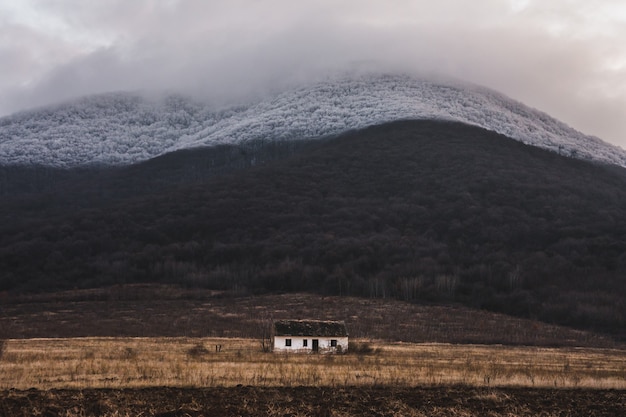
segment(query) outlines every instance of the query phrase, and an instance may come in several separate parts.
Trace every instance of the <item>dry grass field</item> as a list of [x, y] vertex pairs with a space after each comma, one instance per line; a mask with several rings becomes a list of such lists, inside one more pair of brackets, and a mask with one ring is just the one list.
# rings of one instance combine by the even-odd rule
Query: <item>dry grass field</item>
[[[604, 335], [455, 306], [423, 306], [398, 301], [321, 296], [309, 294], [239, 296], [161, 286], [128, 286], [103, 289], [15, 297], [0, 293], [0, 417], [29, 416], [62, 417], [188, 416], [452, 416], [456, 417], [479, 416], [626, 416], [626, 350], [623, 342]], [[306, 318], [345, 320], [351, 336], [350, 352], [345, 355], [292, 355], [262, 353], [260, 336], [269, 319]]]
[[[626, 389], [626, 351], [609, 349], [520, 347], [491, 345], [418, 344], [356, 341], [351, 343], [353, 351], [345, 355], [307, 355], [262, 353], [259, 339], [197, 338], [71, 338], [67, 339], [28, 339], [7, 341], [4, 353], [0, 361], [0, 389], [38, 389], [135, 388], [163, 386], [176, 387], [233, 387], [238, 385], [264, 387], [326, 386], [331, 387], [364, 386], [408, 387], [458, 384], [479, 387], [518, 387]], [[216, 346], [221, 346], [221, 351], [216, 352]]]

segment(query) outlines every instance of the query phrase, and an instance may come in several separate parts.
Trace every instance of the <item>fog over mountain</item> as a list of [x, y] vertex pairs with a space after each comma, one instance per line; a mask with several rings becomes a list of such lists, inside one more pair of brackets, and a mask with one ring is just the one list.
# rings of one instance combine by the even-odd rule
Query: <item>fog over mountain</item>
[[391, 2], [368, 0], [304, 0], [296, 2], [284, 0], [253, 1], [147, 0], [94, 2], [25, 0], [0, 2], [0, 116], [89, 95], [116, 91], [159, 90], [175, 91], [201, 99], [240, 100], [288, 84], [319, 81], [325, 73], [372, 66], [383, 72], [434, 73], [458, 78], [489, 87], [543, 111], [581, 131], [626, 148], [626, 53], [622, 43], [626, 36], [626, 3], [620, 0], [599, 0], [591, 3], [580, 0], [483, 0], [474, 3], [463, 0], [402, 0]]

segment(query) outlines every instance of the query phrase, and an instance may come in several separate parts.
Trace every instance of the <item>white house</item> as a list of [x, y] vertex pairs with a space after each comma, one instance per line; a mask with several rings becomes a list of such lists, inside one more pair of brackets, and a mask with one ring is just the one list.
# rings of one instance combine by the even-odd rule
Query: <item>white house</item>
[[344, 321], [293, 320], [282, 320], [274, 322], [272, 335], [273, 341], [273, 351], [284, 353], [288, 352], [307, 353], [346, 353], [348, 350], [348, 335]]

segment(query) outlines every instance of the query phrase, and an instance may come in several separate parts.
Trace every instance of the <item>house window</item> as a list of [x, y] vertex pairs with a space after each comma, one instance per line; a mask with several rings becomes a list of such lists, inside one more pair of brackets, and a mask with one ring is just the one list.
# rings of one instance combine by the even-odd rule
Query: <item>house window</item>
[[292, 345], [292, 339], [285, 339], [285, 346], [287, 347], [291, 347]]
[[337, 347], [337, 340], [335, 339], [331, 339], [330, 344], [331, 347]]
[[303, 347], [308, 347], [308, 339], [303, 339]]

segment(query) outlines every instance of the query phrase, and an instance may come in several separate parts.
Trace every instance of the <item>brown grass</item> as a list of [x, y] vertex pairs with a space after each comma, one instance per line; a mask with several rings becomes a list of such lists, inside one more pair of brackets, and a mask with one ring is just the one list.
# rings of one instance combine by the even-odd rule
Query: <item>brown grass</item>
[[[192, 338], [74, 338], [70, 339], [35, 339], [7, 341], [5, 354], [0, 363], [0, 389], [117, 388], [133, 388], [163, 386], [182, 387], [232, 387], [237, 385], [267, 387], [324, 386], [336, 387], [355, 386], [377, 386], [400, 387], [459, 384], [481, 387], [553, 387], [626, 389], [626, 351], [609, 349], [516, 347], [473, 345], [390, 343], [375, 341], [357, 341], [370, 344], [368, 349], [345, 355], [298, 355], [263, 353], [259, 341], [252, 339]], [[216, 345], [222, 345], [221, 352], [216, 352]]]

